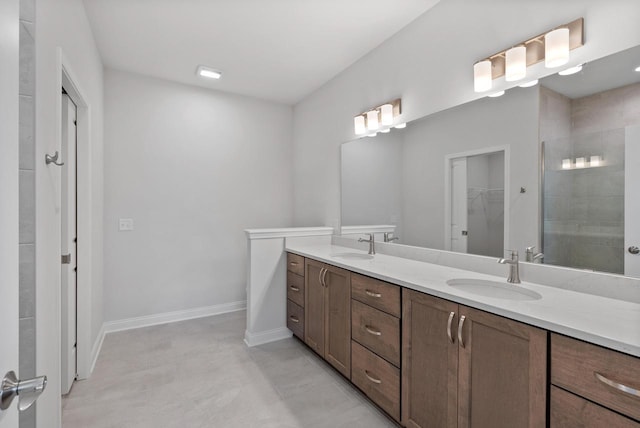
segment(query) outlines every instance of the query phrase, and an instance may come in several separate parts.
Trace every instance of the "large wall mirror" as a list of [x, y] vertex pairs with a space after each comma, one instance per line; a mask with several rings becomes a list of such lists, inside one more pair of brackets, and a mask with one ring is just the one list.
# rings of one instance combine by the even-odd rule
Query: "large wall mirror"
[[517, 249], [524, 261], [526, 247], [536, 247], [530, 254], [536, 262], [640, 277], [640, 224], [633, 222], [640, 219], [640, 156], [640, 70], [640, 46], [585, 64], [579, 73], [564, 76], [553, 75], [528, 88], [513, 88], [500, 97], [481, 99], [413, 121], [404, 129], [362, 138], [342, 145], [342, 226], [394, 225], [395, 243], [498, 257], [507, 249]]

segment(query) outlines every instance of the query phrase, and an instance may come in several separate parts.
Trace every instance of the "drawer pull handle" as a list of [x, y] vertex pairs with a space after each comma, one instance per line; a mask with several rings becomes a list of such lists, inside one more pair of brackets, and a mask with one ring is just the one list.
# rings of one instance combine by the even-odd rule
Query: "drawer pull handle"
[[615, 382], [607, 378], [599, 373], [595, 372], [595, 377], [601, 382], [615, 389], [625, 393], [636, 397], [640, 397], [640, 390]]
[[292, 285], [290, 285], [290, 289], [293, 291], [298, 292], [300, 291], [300, 288]]
[[324, 269], [325, 268], [321, 268], [319, 272], [318, 279], [319, 282], [321, 286], [325, 286], [324, 285], [322, 281], [322, 276]]
[[367, 370], [364, 370], [364, 373], [367, 378], [372, 382], [376, 384], [381, 384], [382, 382], [382, 380], [372, 377]]
[[289, 317], [291, 321], [295, 323], [299, 323], [300, 322], [298, 318], [294, 316], [291, 316]]
[[375, 330], [373, 330], [370, 326], [366, 325], [365, 326], [365, 330], [369, 333], [376, 336], [380, 336], [382, 335], [381, 331]]
[[453, 319], [455, 316], [455, 312], [450, 312], [447, 325], [447, 334], [449, 339], [452, 344], [454, 343], [454, 339], [452, 335], [452, 323]]
[[382, 296], [382, 294], [381, 293], [377, 293], [369, 290], [366, 290], [365, 292], [368, 296], [376, 298], [381, 298]]
[[466, 317], [467, 316], [462, 315], [460, 318], [460, 319], [458, 327], [458, 339], [461, 347], [464, 348], [465, 348], [464, 339], [463, 341], [462, 334], [463, 327]]
[[327, 287], [326, 280], [326, 276], [328, 271], [325, 267], [324, 272], [322, 276], [322, 284], [326, 287]]
[[290, 262], [290, 265], [292, 266], [296, 266], [300, 263], [296, 262]]

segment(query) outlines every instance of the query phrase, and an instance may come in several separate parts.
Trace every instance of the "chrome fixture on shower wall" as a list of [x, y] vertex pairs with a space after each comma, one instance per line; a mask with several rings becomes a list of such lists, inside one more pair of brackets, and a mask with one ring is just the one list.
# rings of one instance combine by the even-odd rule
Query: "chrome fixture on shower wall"
[[544, 60], [546, 68], [556, 68], [569, 62], [570, 51], [584, 45], [584, 19], [580, 18], [576, 20], [517, 44], [510, 48], [497, 53], [474, 64], [474, 92], [486, 92], [492, 88], [492, 81], [504, 75], [507, 82], [519, 81], [525, 78], [527, 74], [527, 67], [538, 63]]

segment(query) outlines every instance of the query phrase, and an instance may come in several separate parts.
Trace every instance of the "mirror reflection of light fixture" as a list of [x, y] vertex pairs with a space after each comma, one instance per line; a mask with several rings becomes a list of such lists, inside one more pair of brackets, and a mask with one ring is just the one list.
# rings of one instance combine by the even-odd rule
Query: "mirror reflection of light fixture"
[[570, 159], [563, 159], [562, 162], [562, 169], [571, 169], [572, 167], [572, 160]]
[[602, 161], [602, 157], [598, 155], [595, 155], [590, 157], [590, 166], [593, 167], [597, 167], [601, 166]]
[[545, 40], [545, 68], [553, 68], [561, 66], [565, 64], [569, 61], [570, 51], [570, 29], [565, 27], [556, 29], [546, 34], [544, 38]]
[[635, 68], [634, 71], [636, 72], [640, 72], [640, 66], [639, 66]]
[[526, 46], [516, 46], [506, 51], [505, 56], [505, 80], [509, 82], [516, 81], [526, 78], [526, 70], [527, 66], [526, 61]]
[[519, 85], [519, 87], [525, 88], [532, 87], [538, 84], [540, 80], [536, 79]]
[[578, 72], [582, 71], [583, 67], [583, 64], [579, 64], [579, 65], [561, 71], [557, 73], [562, 76], [566, 76], [578, 73]]
[[526, 77], [527, 67], [545, 61], [546, 68], [558, 67], [567, 63], [569, 59], [570, 51], [584, 45], [584, 19], [580, 18], [517, 44], [512, 48], [504, 50], [479, 61], [474, 64], [474, 92], [486, 92], [492, 88], [492, 80], [505, 76], [507, 82], [517, 81]]
[[357, 136], [375, 136], [377, 132], [373, 132], [371, 131], [389, 132], [389, 128], [394, 127], [394, 122], [402, 112], [401, 109], [401, 99], [398, 98], [390, 102], [385, 103], [377, 107], [373, 108], [354, 117], [354, 131]]
[[583, 157], [577, 157], [575, 163], [575, 167], [578, 168], [584, 168], [585, 166], [585, 158]]
[[484, 92], [492, 88], [492, 64], [491, 60], [486, 60], [478, 62], [474, 65], [474, 91], [479, 93]]
[[354, 117], [354, 122], [355, 134], [358, 135], [362, 135], [366, 133], [365, 117], [363, 115], [359, 115], [359, 116]]

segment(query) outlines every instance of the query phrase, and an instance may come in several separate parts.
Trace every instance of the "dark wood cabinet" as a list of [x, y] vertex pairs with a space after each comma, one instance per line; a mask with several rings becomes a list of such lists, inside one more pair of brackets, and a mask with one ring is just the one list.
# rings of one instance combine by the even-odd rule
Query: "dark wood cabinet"
[[403, 289], [403, 363], [402, 368], [403, 408], [402, 419], [406, 426], [416, 428], [436, 427], [481, 428], [520, 427], [543, 428], [546, 424], [546, 401], [547, 333], [543, 330], [411, 290]]
[[346, 270], [312, 260], [306, 259], [305, 267], [305, 343], [325, 359], [346, 377], [350, 377], [351, 365], [351, 314], [350, 303], [351, 299], [350, 282], [350, 272]]
[[304, 297], [305, 291], [304, 268], [304, 258], [295, 254], [287, 253], [287, 281], [286, 285], [287, 289], [287, 326], [293, 333], [296, 336], [304, 341], [304, 331], [305, 307]]

